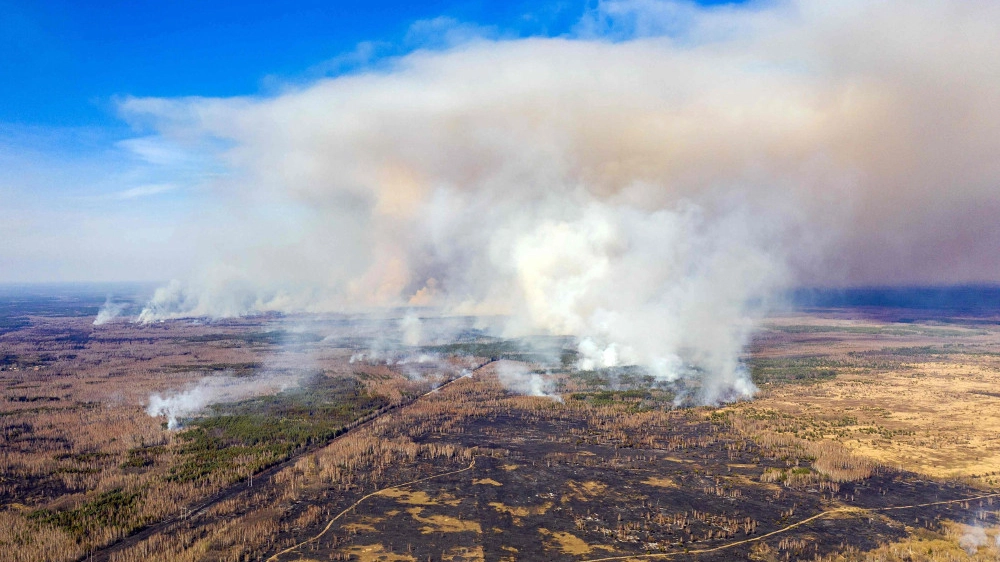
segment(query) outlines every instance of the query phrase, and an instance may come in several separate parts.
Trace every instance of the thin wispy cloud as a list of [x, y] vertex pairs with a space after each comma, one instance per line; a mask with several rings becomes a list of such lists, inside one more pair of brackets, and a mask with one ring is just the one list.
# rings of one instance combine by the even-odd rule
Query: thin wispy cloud
[[420, 20], [411, 24], [403, 40], [403, 46], [412, 49], [442, 49], [455, 47], [473, 41], [485, 39], [495, 39], [501, 36], [500, 30], [492, 26], [486, 26], [460, 21], [450, 17], [441, 16], [436, 18]]
[[158, 166], [171, 167], [175, 168], [192, 164], [195, 159], [191, 153], [180, 148], [161, 137], [154, 136], [122, 140], [116, 143], [117, 146], [146, 163]]
[[177, 186], [170, 184], [154, 184], [138, 186], [114, 193], [114, 199], [125, 200], [130, 200], [148, 197], [158, 195], [177, 190]]
[[[382, 57], [393, 52], [394, 45], [388, 42], [372, 41], [365, 41], [360, 43], [352, 50], [317, 64], [310, 66], [305, 73], [306, 79], [313, 80], [322, 77], [336, 76], [367, 67], [374, 63]], [[265, 78], [264, 82], [269, 88], [281, 88], [287, 85], [288, 78], [272, 75]]]

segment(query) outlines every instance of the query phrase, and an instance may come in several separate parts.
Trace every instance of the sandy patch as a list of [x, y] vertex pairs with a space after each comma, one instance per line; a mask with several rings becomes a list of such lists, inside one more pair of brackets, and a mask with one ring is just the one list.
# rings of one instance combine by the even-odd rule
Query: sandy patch
[[539, 506], [508, 506], [499, 502], [491, 502], [489, 505], [501, 513], [507, 513], [512, 516], [514, 524], [520, 524], [521, 518], [529, 516], [541, 515], [547, 512], [553, 506], [552, 502], [547, 502]]
[[388, 552], [382, 544], [354, 546], [342, 552], [356, 558], [361, 562], [387, 562], [414, 561], [417, 559], [412, 556], [398, 553]]
[[650, 477], [642, 481], [642, 483], [651, 486], [665, 488], [678, 488], [677, 484], [671, 479], [666, 477]]
[[461, 532], [469, 532], [482, 533], [480, 523], [473, 521], [465, 521], [453, 517], [442, 515], [432, 515], [425, 517], [421, 515], [423, 508], [419, 507], [407, 508], [407, 512], [418, 522], [425, 524], [421, 529], [422, 534], [427, 534], [435, 532], [444, 532], [448, 533]]
[[485, 485], [498, 486], [502, 486], [501, 483], [489, 478], [485, 478], [483, 479], [473, 480], [471, 484], [478, 485]]

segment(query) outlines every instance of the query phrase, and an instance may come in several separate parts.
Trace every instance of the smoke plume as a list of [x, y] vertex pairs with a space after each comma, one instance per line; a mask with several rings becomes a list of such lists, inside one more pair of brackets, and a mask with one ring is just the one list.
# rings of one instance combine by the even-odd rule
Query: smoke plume
[[539, 373], [533, 373], [521, 363], [509, 361], [496, 362], [495, 369], [499, 382], [507, 389], [515, 393], [530, 396], [548, 397], [561, 402], [562, 398], [555, 392], [555, 385], [552, 379]]
[[169, 430], [179, 428], [181, 419], [198, 415], [211, 404], [230, 403], [258, 396], [274, 394], [297, 386], [301, 383], [302, 374], [282, 375], [269, 373], [252, 377], [211, 376], [203, 378], [183, 390], [161, 394], [155, 393], [150, 396], [146, 414], [153, 417], [166, 416]]
[[403, 334], [402, 343], [407, 346], [416, 346], [420, 345], [422, 336], [422, 329], [421, 322], [418, 316], [410, 311], [400, 322], [400, 328]]
[[118, 303], [114, 302], [109, 298], [99, 309], [94, 321], [93, 325], [97, 326], [105, 324], [119, 317], [129, 305], [126, 303]]
[[218, 204], [191, 236], [203, 267], [158, 291], [140, 317], [144, 321], [196, 315], [229, 316], [262, 311], [324, 312], [382, 306], [433, 306], [447, 313], [509, 315], [507, 335], [546, 333], [577, 337], [582, 368], [638, 364], [663, 380], [697, 380], [703, 403], [748, 396], [755, 390], [738, 358], [758, 318], [780, 290], [792, 283], [940, 283], [1000, 280], [998, 210], [1000, 134], [1000, 5], [990, 2], [843, 2], [791, 1], [705, 9], [687, 3], [625, 0], [600, 2], [567, 38], [470, 39], [439, 50], [420, 50], [355, 73], [292, 87], [275, 96], [238, 98], [126, 99], [120, 108], [139, 127], [151, 127], [163, 140], [209, 156], [223, 173], [206, 185]]
[[[958, 540], [958, 545], [970, 555], [974, 555], [981, 547], [986, 546], [989, 542], [985, 529], [980, 525], [976, 523], [972, 524], [958, 524], [957, 527], [962, 533]], [[1000, 546], [1000, 534], [997, 534], [994, 544]]]

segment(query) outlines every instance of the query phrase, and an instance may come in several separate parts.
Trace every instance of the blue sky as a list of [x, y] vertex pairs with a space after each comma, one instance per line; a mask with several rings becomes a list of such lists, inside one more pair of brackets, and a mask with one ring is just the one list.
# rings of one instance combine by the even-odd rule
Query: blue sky
[[549, 24], [556, 33], [564, 30], [568, 21], [555, 12], [545, 23], [531, 26], [521, 21], [517, 3], [359, 0], [279, 2], [123, 1], [78, 2], [44, 1], [0, 2], [0, 77], [0, 122], [8, 124], [59, 126], [105, 125], [114, 120], [113, 96], [227, 96], [256, 93], [266, 88], [267, 77], [293, 77], [307, 73], [312, 66], [350, 50], [363, 41], [398, 41], [414, 21], [442, 16], [541, 31]]
[[352, 0], [242, 1], [236, 2], [121, 0], [106, 1], [0, 0], [0, 241], [0, 281], [159, 280], [174, 273], [157, 267], [171, 259], [147, 259], [142, 256], [175, 251], [178, 225], [207, 204], [192, 187], [216, 171], [190, 154], [178, 155], [122, 118], [119, 105], [123, 99], [276, 95], [289, 86], [348, 72], [416, 49], [436, 48], [462, 34], [502, 38], [572, 35], [582, 16], [597, 3], [593, 0], [535, 2]]
[[442, 18], [489, 28], [504, 35], [561, 35], [570, 32], [589, 3], [584, 0], [563, 0], [545, 3], [436, 0], [409, 1], [387, 0], [326, 0], [213, 2], [188, 0], [166, 2], [145, 0], [88, 2], [35, 0], [29, 2], [0, 0], [0, 124], [76, 127], [116, 125], [114, 96], [229, 96], [266, 92], [272, 83], [312, 77], [323, 62], [353, 51], [358, 44], [375, 41], [390, 55], [408, 47], [407, 35], [415, 21]]
[[159, 280], [176, 272], [157, 266], [184, 260], [174, 252], [178, 224], [191, 219], [206, 203], [192, 186], [212, 171], [187, 155], [177, 156], [121, 119], [117, 103], [128, 97], [157, 97], [266, 95], [289, 84], [308, 82], [422, 46], [413, 25], [422, 21], [477, 28], [477, 33], [509, 35], [558, 35], [568, 32], [586, 9], [582, 0], [541, 5], [516, 2], [337, 0], [208, 2], [202, 1], [0, 1], [0, 240], [0, 281]]

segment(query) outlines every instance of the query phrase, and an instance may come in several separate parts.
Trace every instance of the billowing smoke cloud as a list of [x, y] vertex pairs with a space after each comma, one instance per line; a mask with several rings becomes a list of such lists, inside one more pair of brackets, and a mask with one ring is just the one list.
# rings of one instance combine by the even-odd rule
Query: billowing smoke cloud
[[1000, 281], [998, 210], [1000, 134], [1000, 3], [787, 1], [722, 8], [637, 0], [604, 2], [583, 17], [574, 37], [468, 41], [439, 51], [417, 51], [371, 70], [316, 82], [267, 98], [128, 99], [121, 106], [126, 117], [155, 128], [164, 139], [211, 155], [229, 173], [211, 184], [224, 212], [195, 235], [205, 268], [159, 291], [142, 315], [144, 321], [191, 315], [227, 316], [256, 311], [326, 311], [385, 305], [438, 306], [449, 312], [510, 314], [509, 336], [540, 331], [578, 336], [583, 368], [637, 363], [667, 381], [683, 377], [699, 381], [705, 403], [749, 395], [754, 389], [737, 358], [757, 318], [777, 290], [795, 281], [820, 284]]
[[702, 399], [710, 402], [748, 396], [755, 390], [737, 358], [751, 331], [753, 312], [762, 306], [761, 300], [786, 278], [782, 262], [765, 247], [756, 218], [742, 215], [717, 216], [708, 221], [698, 207], [648, 212], [626, 207], [596, 205], [583, 210], [580, 218], [573, 221], [544, 221], [534, 230], [515, 241], [514, 262], [519, 286], [532, 324], [557, 334], [573, 334], [581, 337], [579, 367], [586, 369], [641, 364], [662, 380], [672, 381], [684, 377], [700, 379]]

